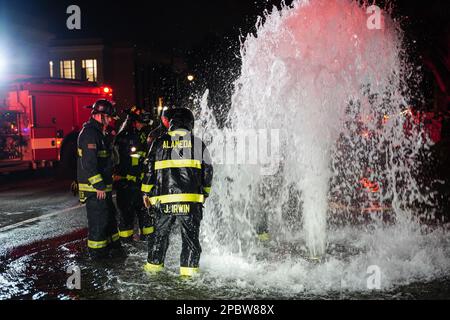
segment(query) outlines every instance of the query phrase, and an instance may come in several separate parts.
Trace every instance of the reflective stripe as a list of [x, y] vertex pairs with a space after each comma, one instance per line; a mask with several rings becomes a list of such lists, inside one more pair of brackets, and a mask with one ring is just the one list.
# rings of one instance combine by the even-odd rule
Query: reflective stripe
[[167, 133], [171, 136], [179, 135], [181, 136], [185, 136], [188, 132], [186, 131], [176, 130], [174, 131], [170, 131]]
[[183, 276], [193, 276], [199, 273], [199, 269], [198, 267], [196, 268], [180, 267], [180, 275]]
[[88, 240], [88, 247], [94, 249], [99, 249], [104, 248], [108, 246], [108, 240], [100, 241], [96, 241]]
[[103, 181], [103, 179], [101, 175], [99, 174], [97, 175], [96, 175], [92, 177], [88, 178], [88, 181], [93, 185], [102, 181]]
[[258, 239], [261, 241], [269, 241], [270, 239], [270, 234], [268, 233], [261, 233], [263, 234], [258, 234]]
[[144, 157], [148, 154], [144, 151], [140, 151], [136, 153], [142, 157]]
[[57, 142], [55, 138], [35, 138], [31, 139], [31, 145], [32, 149], [36, 150], [45, 149], [54, 149], [58, 148]]
[[126, 231], [121, 231], [119, 232], [119, 236], [122, 238], [127, 238], [133, 235], [133, 230], [124, 230]]
[[169, 168], [183, 168], [187, 167], [201, 169], [201, 161], [197, 160], [185, 159], [180, 159], [178, 160], [170, 160], [156, 161], [155, 164], [155, 170], [157, 170]]
[[148, 272], [159, 272], [163, 270], [164, 268], [164, 264], [157, 265], [148, 263], [144, 266], [144, 270]]
[[142, 184], [141, 189], [141, 191], [145, 193], [149, 193], [153, 187], [155, 185], [150, 185]]
[[84, 204], [85, 203], [87, 199], [83, 191], [79, 191], [79, 197], [80, 203]]
[[132, 159], [130, 160], [132, 160], [131, 163], [132, 166], [138, 166], [139, 164], [139, 158], [141, 157], [137, 156], [139, 157], [135, 157], [131, 156]]
[[203, 188], [205, 192], [209, 194], [211, 191], [211, 187], [205, 187]]
[[119, 233], [115, 233], [117, 234], [114, 234], [111, 236], [112, 240], [112, 242], [115, 242], [119, 240], [120, 238]]
[[141, 233], [144, 235], [152, 234], [154, 231], [154, 227], [146, 227], [148, 228], [144, 228], [140, 231], [142, 231]]
[[100, 150], [99, 152], [98, 150], [97, 156], [102, 158], [106, 158], [109, 157], [109, 152], [106, 150]]
[[137, 182], [137, 178], [136, 176], [128, 175], [127, 174], [126, 178], [128, 181], [132, 181]]
[[77, 155], [80, 157], [82, 157], [82, 149], [81, 148], [77, 148]]
[[170, 203], [185, 202], [194, 202], [203, 203], [204, 201], [204, 195], [200, 194], [169, 194], [171, 195], [167, 195], [152, 197], [150, 199], [151, 204], [154, 205], [158, 202], [162, 204]]
[[96, 189], [92, 186], [88, 184], [81, 184], [80, 182], [79, 187], [79, 191], [90, 192], [95, 192], [100, 191], [111, 192], [112, 190], [112, 185], [107, 185], [106, 190], [98, 190]]

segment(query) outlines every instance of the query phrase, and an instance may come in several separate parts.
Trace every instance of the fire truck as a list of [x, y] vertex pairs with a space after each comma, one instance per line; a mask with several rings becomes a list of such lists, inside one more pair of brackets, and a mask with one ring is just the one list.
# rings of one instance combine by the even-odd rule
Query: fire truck
[[100, 86], [93, 82], [59, 79], [27, 79], [9, 83], [0, 89], [0, 173], [54, 166], [58, 161], [63, 166], [73, 168], [75, 160], [76, 140], [83, 123], [87, 121], [90, 115], [90, 110], [85, 107], [91, 105], [97, 100], [103, 98], [112, 100], [112, 88], [108, 86]]

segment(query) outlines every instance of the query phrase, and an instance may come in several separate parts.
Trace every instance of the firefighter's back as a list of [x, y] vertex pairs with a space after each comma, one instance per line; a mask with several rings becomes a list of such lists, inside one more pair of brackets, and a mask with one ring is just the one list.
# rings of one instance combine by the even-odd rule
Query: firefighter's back
[[155, 142], [154, 170], [156, 179], [154, 195], [162, 197], [159, 199], [163, 203], [172, 198], [171, 203], [191, 202], [192, 203], [203, 203], [202, 180], [202, 158], [203, 142], [198, 138], [194, 136], [187, 130], [179, 129], [162, 135]]

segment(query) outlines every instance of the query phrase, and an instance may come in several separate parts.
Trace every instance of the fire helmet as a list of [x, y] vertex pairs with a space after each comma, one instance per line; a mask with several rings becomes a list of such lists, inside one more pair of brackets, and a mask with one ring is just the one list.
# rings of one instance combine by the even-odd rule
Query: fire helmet
[[92, 109], [91, 113], [92, 115], [97, 114], [104, 114], [114, 118], [118, 117], [117, 116], [116, 110], [111, 102], [105, 99], [100, 99], [95, 102], [92, 106], [88, 106], [88, 108]]
[[131, 120], [145, 124], [151, 124], [152, 122], [152, 114], [149, 112], [136, 106], [134, 106], [124, 111], [125, 112]]
[[193, 130], [194, 126], [194, 121], [195, 121], [193, 113], [187, 108], [181, 107], [183, 108], [174, 108], [170, 113], [170, 127], [174, 126], [184, 128], [189, 130]]

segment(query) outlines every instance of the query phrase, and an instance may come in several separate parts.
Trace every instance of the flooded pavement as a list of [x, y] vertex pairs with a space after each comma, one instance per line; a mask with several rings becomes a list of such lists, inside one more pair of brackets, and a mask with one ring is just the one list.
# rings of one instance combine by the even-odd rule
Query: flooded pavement
[[[288, 293], [280, 288], [259, 288], [257, 283], [252, 283], [252, 280], [238, 277], [231, 281], [224, 275], [217, 274], [214, 269], [204, 268], [200, 277], [189, 280], [179, 278], [177, 268], [179, 243], [175, 244], [176, 249], [170, 251], [166, 262], [167, 270], [159, 275], [148, 275], [142, 269], [145, 258], [145, 242], [127, 246], [130, 255], [125, 261], [116, 260], [100, 263], [94, 263], [88, 259], [85, 250], [85, 230], [81, 230], [70, 235], [42, 242], [36, 247], [31, 246], [12, 252], [9, 258], [2, 260], [0, 271], [0, 299], [60, 299], [64, 300], [105, 299], [189, 300], [228, 299], [375, 299], [450, 299], [450, 278], [444, 278], [426, 282], [416, 282], [384, 291], [353, 291], [345, 290], [314, 294], [299, 290], [297, 294]], [[78, 266], [81, 271], [81, 290], [67, 289], [67, 280], [71, 274], [66, 273], [70, 266]]]
[[[448, 230], [437, 230], [424, 235], [414, 229], [382, 228], [370, 231], [353, 227], [349, 229], [330, 230], [327, 254], [321, 263], [305, 259], [305, 245], [300, 239], [285, 239], [278, 237], [267, 243], [256, 243], [251, 254], [246, 254], [218, 250], [203, 236], [202, 240], [204, 249], [201, 261], [201, 275], [197, 278], [187, 280], [179, 277], [178, 272], [181, 243], [178, 228], [174, 228], [166, 261], [166, 270], [158, 275], [148, 275], [142, 270], [146, 259], [146, 243], [138, 242], [125, 246], [130, 255], [124, 260], [113, 260], [102, 263], [95, 263], [89, 260], [86, 251], [86, 211], [67, 190], [67, 182], [59, 182], [52, 177], [44, 176], [28, 181], [20, 181], [13, 185], [1, 185], [0, 197], [2, 205], [0, 216], [0, 299], [46, 299], [79, 300], [102, 299], [175, 300], [294, 299], [450, 299], [450, 240]], [[382, 271], [381, 290], [370, 290], [366, 288], [367, 266], [378, 263]], [[69, 289], [67, 285], [68, 278], [72, 275], [69, 268], [75, 266], [80, 268], [81, 289]]]

